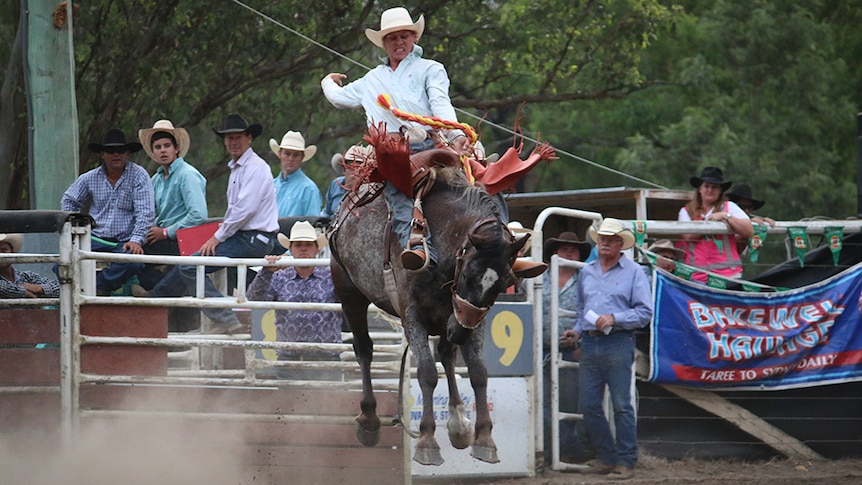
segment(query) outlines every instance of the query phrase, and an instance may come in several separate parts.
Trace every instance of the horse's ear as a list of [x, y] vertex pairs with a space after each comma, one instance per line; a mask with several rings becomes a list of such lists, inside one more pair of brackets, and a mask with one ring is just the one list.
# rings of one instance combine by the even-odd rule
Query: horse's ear
[[512, 254], [516, 254], [524, 247], [531, 237], [531, 233], [527, 233], [522, 237], [517, 239], [511, 243]]

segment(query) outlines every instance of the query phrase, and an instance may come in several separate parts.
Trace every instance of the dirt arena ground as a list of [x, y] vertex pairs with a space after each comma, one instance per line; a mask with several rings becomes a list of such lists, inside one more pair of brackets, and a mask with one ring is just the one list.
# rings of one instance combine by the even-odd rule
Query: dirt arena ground
[[534, 478], [502, 479], [491, 481], [476, 480], [451, 483], [447, 485], [474, 485], [485, 484], [508, 485], [546, 485], [611, 484], [615, 483], [677, 485], [720, 485], [737, 484], [770, 485], [824, 484], [835, 485], [862, 485], [862, 458], [811, 462], [783, 459], [755, 462], [720, 460], [707, 461], [694, 459], [674, 460], [646, 457], [642, 457], [633, 478], [625, 481], [612, 480], [605, 476], [584, 475], [577, 473], [548, 471]]

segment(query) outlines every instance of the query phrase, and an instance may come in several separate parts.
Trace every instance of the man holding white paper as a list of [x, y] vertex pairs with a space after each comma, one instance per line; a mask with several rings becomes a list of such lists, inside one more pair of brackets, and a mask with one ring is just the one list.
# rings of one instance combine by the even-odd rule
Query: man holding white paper
[[[632, 231], [624, 228], [619, 220], [608, 218], [603, 221], [598, 230], [590, 227], [590, 235], [598, 244], [598, 259], [587, 265], [581, 272], [578, 284], [578, 317], [573, 329], [565, 332], [561, 345], [580, 341], [579, 406], [591, 442], [597, 453], [598, 464], [587, 469], [585, 473], [608, 474], [617, 479], [627, 479], [633, 476], [638, 457], [636, 419], [631, 390], [634, 376], [633, 368], [635, 347], [634, 331], [649, 324], [654, 311], [649, 281], [637, 263], [623, 256], [623, 251], [632, 247], [636, 239]], [[613, 436], [602, 406], [605, 385], [609, 389], [614, 415], [616, 441]]]

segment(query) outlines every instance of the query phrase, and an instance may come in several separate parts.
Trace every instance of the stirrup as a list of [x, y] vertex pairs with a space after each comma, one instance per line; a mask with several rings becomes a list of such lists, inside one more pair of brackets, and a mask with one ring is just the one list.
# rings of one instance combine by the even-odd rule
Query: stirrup
[[[427, 269], [430, 264], [430, 257], [426, 239], [423, 237], [421, 241], [422, 249], [418, 250], [405, 249], [401, 254], [402, 267], [407, 270], [412, 271], [421, 271]], [[417, 264], [419, 259], [423, 262], [417, 268]]]

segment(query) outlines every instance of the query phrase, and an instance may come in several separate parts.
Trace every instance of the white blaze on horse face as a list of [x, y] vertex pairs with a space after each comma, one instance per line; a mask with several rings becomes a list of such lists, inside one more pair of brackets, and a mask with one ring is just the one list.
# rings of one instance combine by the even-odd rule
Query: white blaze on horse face
[[493, 287], [495, 283], [499, 280], [499, 276], [497, 272], [490, 268], [487, 268], [480, 282], [482, 289], [483, 294]]

